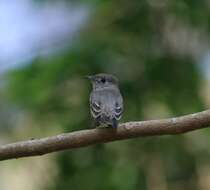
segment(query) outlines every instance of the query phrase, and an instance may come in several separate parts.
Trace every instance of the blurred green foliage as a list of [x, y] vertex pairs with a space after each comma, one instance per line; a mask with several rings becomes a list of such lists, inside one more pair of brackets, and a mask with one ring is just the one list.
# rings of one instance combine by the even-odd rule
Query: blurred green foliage
[[[193, 30], [201, 28], [209, 31], [209, 14], [207, 2], [203, 0], [198, 2], [194, 0], [176, 1], [135, 0], [131, 1], [122, 0], [118, 1], [81, 1], [81, 3], [92, 4], [95, 10], [74, 46], [62, 53], [46, 58], [37, 58], [30, 64], [20, 69], [11, 72], [8, 78], [8, 91], [10, 99], [25, 109], [33, 113], [35, 118], [41, 121], [52, 120], [61, 124], [64, 132], [88, 128], [92, 125], [89, 118], [88, 97], [90, 90], [90, 83], [83, 78], [88, 74], [103, 72], [114, 73], [120, 80], [120, 85], [125, 101], [124, 121], [154, 119], [153, 113], [162, 116], [174, 116], [198, 111], [205, 107], [199, 93], [202, 78], [194, 57], [186, 53], [178, 54], [165, 40], [164, 26], [172, 18], [184, 26], [191, 26]], [[82, 189], [93, 190], [100, 189], [104, 190], [145, 189], [168, 189], [172, 190], [199, 189], [199, 180], [197, 174], [197, 158], [200, 156], [208, 158], [208, 152], [192, 151], [185, 136], [177, 136], [173, 137], [158, 137], [144, 138], [93, 146], [57, 154], [57, 161], [59, 172], [55, 187], [49, 189], [59, 190], [71, 189], [78, 190]], [[161, 114], [162, 107], [164, 108]]]

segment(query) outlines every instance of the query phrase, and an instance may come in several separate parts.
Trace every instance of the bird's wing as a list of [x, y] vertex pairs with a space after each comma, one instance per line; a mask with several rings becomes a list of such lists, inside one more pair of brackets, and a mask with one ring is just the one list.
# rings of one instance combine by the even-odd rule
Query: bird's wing
[[117, 89], [107, 89], [106, 92], [101, 95], [101, 101], [102, 109], [101, 107], [103, 114], [104, 114], [111, 119], [121, 120], [120, 119], [122, 115], [123, 109], [123, 100], [119, 90]]
[[91, 114], [92, 114], [94, 118], [98, 118], [100, 116], [101, 112], [101, 103], [99, 97], [96, 93], [91, 93], [90, 98], [90, 108]]
[[104, 91], [95, 91], [93, 94], [92, 92], [90, 98], [90, 102], [91, 114], [92, 114], [94, 118], [98, 118], [101, 115], [103, 115], [108, 118], [115, 118], [116, 120], [120, 120], [123, 110], [123, 100], [121, 95], [119, 91], [118, 90], [108, 89]]
[[114, 116], [116, 120], [120, 120], [123, 112], [123, 100], [121, 95], [119, 95], [115, 103], [115, 112]]

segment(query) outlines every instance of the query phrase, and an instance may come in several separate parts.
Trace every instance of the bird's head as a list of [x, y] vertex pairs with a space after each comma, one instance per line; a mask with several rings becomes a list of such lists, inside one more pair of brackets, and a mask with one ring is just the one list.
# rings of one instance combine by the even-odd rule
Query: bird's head
[[107, 87], [118, 86], [118, 79], [114, 76], [110, 74], [102, 73], [94, 75], [87, 76], [87, 77], [91, 82], [93, 86], [94, 89], [106, 88]]

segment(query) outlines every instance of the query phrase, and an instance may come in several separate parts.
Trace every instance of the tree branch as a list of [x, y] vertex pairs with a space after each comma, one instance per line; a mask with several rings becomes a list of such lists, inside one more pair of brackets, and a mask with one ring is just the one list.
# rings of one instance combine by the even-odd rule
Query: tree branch
[[146, 121], [129, 122], [121, 124], [119, 126], [116, 130], [111, 128], [100, 128], [87, 130], [83, 130], [59, 135], [40, 139], [29, 140], [0, 146], [0, 160], [4, 160], [23, 157], [42, 155], [49, 153], [63, 150], [83, 147], [98, 143], [102, 143], [132, 138], [145, 136], [164, 135], [168, 135], [179, 134], [199, 129], [208, 127], [210, 124], [210, 109], [205, 111], [201, 112], [180, 117], [167, 119]]

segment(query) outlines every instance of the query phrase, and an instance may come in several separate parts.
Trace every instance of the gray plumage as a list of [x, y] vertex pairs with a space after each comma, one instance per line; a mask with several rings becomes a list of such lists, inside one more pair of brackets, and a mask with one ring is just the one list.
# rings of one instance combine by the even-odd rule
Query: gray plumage
[[103, 125], [111, 126], [114, 128], [116, 128], [120, 119], [122, 115], [123, 109], [123, 101], [118, 85], [118, 81], [116, 77], [112, 75], [108, 74], [105, 74], [101, 73], [96, 75], [88, 76], [92, 83], [93, 88], [91, 93], [90, 96], [90, 108], [91, 114], [94, 119], [95, 123], [96, 126]]

